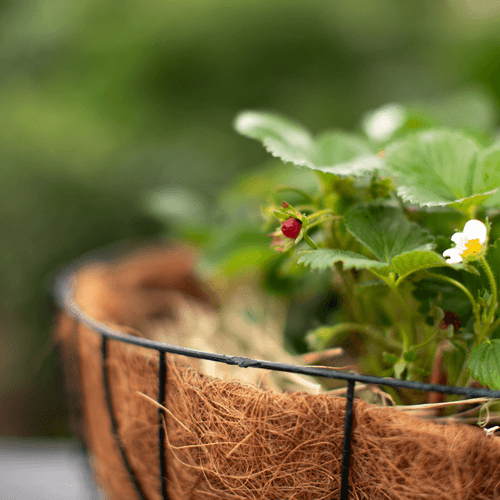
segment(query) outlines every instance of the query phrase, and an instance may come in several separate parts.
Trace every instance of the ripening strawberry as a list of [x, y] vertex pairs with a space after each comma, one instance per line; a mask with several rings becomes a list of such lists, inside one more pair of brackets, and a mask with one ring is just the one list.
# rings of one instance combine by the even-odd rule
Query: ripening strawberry
[[295, 239], [299, 234], [302, 226], [302, 222], [296, 218], [291, 218], [282, 222], [281, 227], [282, 232], [287, 238]]
[[459, 329], [461, 325], [461, 321], [458, 316], [456, 312], [450, 311], [445, 311], [444, 313], [444, 317], [439, 324], [439, 328], [442, 329], [446, 329], [449, 325], [453, 325], [454, 333], [456, 333], [458, 329]]

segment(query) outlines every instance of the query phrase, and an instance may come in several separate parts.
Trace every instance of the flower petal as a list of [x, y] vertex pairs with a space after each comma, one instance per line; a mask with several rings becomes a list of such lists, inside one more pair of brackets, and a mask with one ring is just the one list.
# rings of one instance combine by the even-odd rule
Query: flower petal
[[458, 251], [457, 247], [449, 249], [448, 249], [443, 252], [443, 256], [448, 258], [446, 262], [448, 263], [446, 264], [453, 264], [462, 262], [462, 258], [459, 251]]
[[475, 239], [479, 239], [479, 241], [482, 245], [486, 240], [487, 236], [487, 229], [484, 223], [478, 220], [470, 220], [465, 224], [464, 228], [463, 233], [467, 238], [469, 240]]
[[462, 232], [457, 232], [452, 235], [451, 239], [457, 246], [458, 247], [465, 249], [465, 245], [468, 241], [468, 237]]

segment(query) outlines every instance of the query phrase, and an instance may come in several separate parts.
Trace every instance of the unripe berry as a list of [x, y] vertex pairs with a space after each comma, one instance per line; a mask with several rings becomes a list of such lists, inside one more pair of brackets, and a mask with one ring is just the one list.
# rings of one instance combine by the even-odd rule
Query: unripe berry
[[296, 218], [291, 218], [282, 222], [281, 228], [282, 232], [287, 238], [295, 239], [299, 234], [302, 226], [302, 222]]

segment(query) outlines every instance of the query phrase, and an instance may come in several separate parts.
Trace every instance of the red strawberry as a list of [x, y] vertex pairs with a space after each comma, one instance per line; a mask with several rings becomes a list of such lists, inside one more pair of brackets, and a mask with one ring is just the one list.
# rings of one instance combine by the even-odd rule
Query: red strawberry
[[294, 239], [299, 235], [301, 229], [302, 223], [299, 219], [295, 218], [291, 218], [281, 223], [281, 228], [282, 232], [285, 236], [289, 238]]

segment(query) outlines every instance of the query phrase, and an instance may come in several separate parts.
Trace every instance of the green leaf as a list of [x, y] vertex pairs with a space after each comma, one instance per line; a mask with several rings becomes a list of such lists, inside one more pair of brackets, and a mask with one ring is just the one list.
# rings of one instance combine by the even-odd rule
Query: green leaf
[[279, 211], [274, 210], [273, 213], [277, 218], [284, 221], [288, 220], [291, 216], [289, 213], [286, 213]]
[[473, 186], [475, 192], [482, 192], [495, 190], [495, 193], [486, 200], [485, 205], [490, 206], [498, 206], [500, 203], [500, 170], [498, 167], [500, 164], [500, 142], [496, 142], [490, 147], [485, 149], [479, 154], [478, 159], [477, 166], [474, 173]]
[[378, 157], [374, 156], [368, 142], [358, 135], [337, 131], [326, 132], [315, 139], [303, 126], [278, 115], [253, 111], [246, 111], [239, 114], [236, 118], [234, 126], [240, 134], [260, 141], [273, 156], [280, 158], [286, 162], [291, 162], [298, 166], [303, 166], [316, 170], [341, 176], [359, 176], [382, 167], [382, 162]]
[[370, 155], [372, 152], [367, 142], [363, 139], [356, 135], [338, 131], [329, 131], [321, 134], [316, 140], [316, 161], [318, 165], [336, 165], [345, 163], [350, 161], [355, 157], [366, 155]]
[[468, 359], [467, 366], [471, 373], [471, 376], [476, 379], [482, 384], [487, 386], [493, 390], [500, 390], [500, 339], [489, 340], [474, 348], [471, 352]]
[[303, 127], [283, 117], [273, 114], [250, 111], [246, 111], [239, 114], [236, 118], [234, 126], [239, 133], [248, 137], [261, 141], [270, 153], [286, 162], [290, 161], [297, 165], [312, 168], [311, 160], [314, 156], [316, 147], [311, 134]]
[[366, 173], [382, 169], [382, 162], [376, 155], [364, 155], [355, 158], [349, 161], [332, 166], [321, 166], [315, 167], [315, 169], [341, 177], [354, 176], [358, 177]]
[[347, 251], [332, 249], [318, 249], [320, 250], [302, 251], [297, 263], [309, 266], [313, 269], [325, 270], [333, 267], [336, 262], [343, 262], [344, 269], [356, 268], [357, 269], [384, 268], [387, 264], [369, 259], [357, 253]]
[[407, 220], [401, 210], [396, 208], [378, 205], [358, 205], [351, 208], [345, 213], [344, 220], [346, 228], [353, 236], [370, 250], [379, 261], [389, 264], [396, 255], [416, 250], [431, 250], [433, 246], [433, 238], [418, 225]]
[[474, 213], [473, 208], [485, 204], [489, 199], [496, 191], [492, 190], [482, 194], [473, 195], [465, 199], [453, 203], [449, 206], [467, 215]]
[[316, 140], [317, 150], [314, 168], [321, 171], [343, 177], [352, 175], [359, 176], [365, 173], [380, 169], [383, 166], [381, 160], [375, 155], [373, 155], [371, 149], [366, 141], [358, 136], [337, 131], [333, 132], [325, 132]]
[[398, 360], [399, 358], [395, 355], [389, 352], [383, 352], [383, 354], [382, 354], [384, 362], [390, 365], [394, 365]]
[[399, 275], [399, 279], [403, 279], [415, 272], [431, 268], [447, 266], [446, 261], [442, 256], [434, 252], [419, 250], [401, 254], [393, 258], [392, 265], [395, 272]]
[[394, 365], [394, 374], [395, 378], [400, 379], [402, 378], [404, 372], [405, 372], [407, 365], [406, 361], [403, 359], [399, 359]]
[[395, 142], [387, 147], [385, 157], [385, 167], [397, 177], [398, 185], [398, 194], [406, 201], [427, 206], [442, 206], [464, 201], [475, 195], [485, 194], [492, 189], [485, 184], [474, 186], [474, 174], [478, 148], [471, 138], [461, 133], [438, 129], [440, 130], [427, 130]]
[[411, 349], [410, 350], [403, 353], [403, 358], [406, 362], [410, 363], [414, 361], [416, 356], [416, 354], [415, 350]]
[[317, 250], [318, 248], [315, 242], [304, 232], [303, 237], [304, 235], [304, 240], [312, 249]]
[[[420, 312], [426, 313], [439, 297], [439, 307], [444, 310], [450, 310], [456, 312], [464, 325], [470, 317], [472, 306], [467, 296], [458, 288], [440, 279], [428, 278], [424, 278], [415, 283], [412, 293], [417, 300], [423, 304]], [[457, 272], [449, 266], [435, 273], [451, 277], [463, 283], [462, 273]]]

